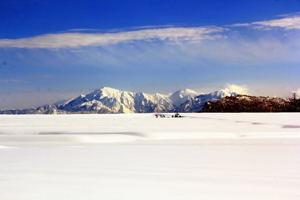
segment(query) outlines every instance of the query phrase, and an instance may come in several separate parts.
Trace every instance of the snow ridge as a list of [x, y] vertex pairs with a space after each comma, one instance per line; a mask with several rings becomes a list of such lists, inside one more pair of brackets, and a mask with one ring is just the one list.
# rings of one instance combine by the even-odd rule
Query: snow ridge
[[225, 89], [206, 94], [201, 94], [193, 90], [189, 89], [178, 90], [173, 93], [168, 95], [157, 93], [151, 94], [140, 92], [129, 92], [107, 87], [103, 87], [90, 93], [78, 96], [79, 97], [74, 98], [59, 106], [59, 109], [71, 112], [80, 112], [111, 113], [138, 113], [161, 112], [173, 112], [177, 111], [184, 112], [194, 112], [199, 111], [206, 101], [217, 101], [223, 97], [237, 95], [237, 93], [229, 91]]

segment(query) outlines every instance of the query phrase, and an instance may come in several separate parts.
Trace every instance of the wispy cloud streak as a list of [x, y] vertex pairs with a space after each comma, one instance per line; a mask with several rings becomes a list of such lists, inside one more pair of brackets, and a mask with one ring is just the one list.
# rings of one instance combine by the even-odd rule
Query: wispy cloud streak
[[280, 19], [265, 21], [255, 22], [251, 24], [258, 25], [269, 27], [278, 27], [283, 28], [288, 30], [295, 29], [300, 29], [300, 16], [296, 16], [298, 17], [289, 17]]
[[226, 37], [226, 33], [237, 27], [246, 27], [263, 30], [270, 30], [274, 28], [281, 28], [284, 30], [300, 29], [300, 14], [295, 14], [293, 15], [285, 15], [278, 19], [259, 21], [248, 23], [242, 23], [225, 26], [193, 27], [172, 27], [171, 25], [167, 26], [152, 26], [136, 27], [135, 30], [119, 30], [116, 32], [96, 32], [96, 29], [72, 29], [67, 32], [41, 35], [26, 38], [10, 39], [0, 39], [0, 47], [23, 48], [75, 48], [87, 46], [101, 46], [112, 45], [126, 42], [143, 41], [153, 41], [176, 42], [198, 42], [204, 40], [213, 40]]
[[206, 39], [211, 40], [216, 39], [222, 37], [220, 33], [225, 31], [225, 28], [215, 27], [199, 27], [187, 28], [177, 27], [175, 28], [167, 28], [151, 29], [131, 31], [114, 33], [69, 33], [47, 34], [33, 37], [29, 38], [11, 39], [0, 39], [0, 47], [28, 48], [73, 48], [85, 46], [101, 46], [141, 40], [146, 41], [156, 40], [171, 41], [171, 42], [178, 41], [198, 41]]
[[232, 27], [251, 27], [257, 29], [267, 30], [271, 30], [271, 28], [276, 28], [274, 27], [281, 28], [282, 28], [286, 30], [299, 29], [300, 29], [300, 18], [299, 14], [295, 15], [291, 15], [281, 16], [283, 17], [279, 19], [267, 20], [254, 22], [248, 23], [244, 23], [229, 25]]

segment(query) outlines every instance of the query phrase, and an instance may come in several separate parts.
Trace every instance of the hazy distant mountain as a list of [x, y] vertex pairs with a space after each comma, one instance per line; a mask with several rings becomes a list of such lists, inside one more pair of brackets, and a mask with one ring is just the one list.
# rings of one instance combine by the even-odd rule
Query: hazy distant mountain
[[35, 108], [22, 109], [12, 110], [0, 110], [0, 114], [62, 114], [69, 113], [63, 110], [61, 110], [56, 106], [58, 105], [45, 105]]
[[141, 92], [129, 92], [107, 87], [103, 87], [90, 93], [81, 95], [59, 104], [47, 105], [34, 108], [19, 110], [8, 110], [0, 111], [0, 114], [44, 114], [67, 113], [138, 113], [161, 112], [173, 112], [177, 111], [184, 112], [192, 112], [199, 111], [207, 101], [216, 101], [225, 96], [229, 96], [236, 95], [236, 93], [225, 91], [227, 90], [221, 90], [206, 94], [200, 94], [195, 91], [188, 89], [180, 90], [168, 95], [157, 93], [153, 94], [149, 94]]

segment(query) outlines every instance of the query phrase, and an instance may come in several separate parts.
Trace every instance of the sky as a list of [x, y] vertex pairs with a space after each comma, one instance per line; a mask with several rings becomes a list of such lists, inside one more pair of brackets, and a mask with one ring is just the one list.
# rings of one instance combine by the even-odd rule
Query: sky
[[300, 0], [230, 0], [82, 0], [0, 0], [0, 109], [22, 108], [41, 105], [77, 96], [81, 93], [86, 93], [94, 89], [105, 86], [132, 91], [136, 91], [169, 93], [179, 89], [188, 88], [201, 92], [208, 92], [222, 88], [229, 84], [239, 85], [246, 88], [252, 95], [263, 95], [289, 97], [293, 91], [300, 91]]

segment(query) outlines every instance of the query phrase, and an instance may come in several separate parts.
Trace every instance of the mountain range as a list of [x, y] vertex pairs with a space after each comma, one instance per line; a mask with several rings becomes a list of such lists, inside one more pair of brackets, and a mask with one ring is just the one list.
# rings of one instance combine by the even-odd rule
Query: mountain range
[[46, 105], [35, 108], [16, 110], [1, 110], [0, 114], [53, 114], [76, 113], [140, 113], [163, 112], [199, 112], [206, 102], [215, 102], [226, 96], [235, 96], [239, 93], [226, 89], [223, 89], [205, 94], [188, 89], [179, 90], [170, 94], [161, 94], [159, 93], [151, 94], [140, 92], [134, 92], [124, 91], [108, 87], [103, 87], [89, 93], [81, 95], [59, 104]]

